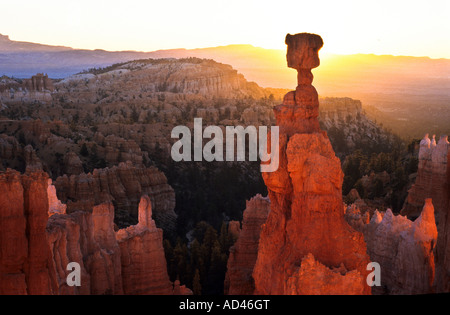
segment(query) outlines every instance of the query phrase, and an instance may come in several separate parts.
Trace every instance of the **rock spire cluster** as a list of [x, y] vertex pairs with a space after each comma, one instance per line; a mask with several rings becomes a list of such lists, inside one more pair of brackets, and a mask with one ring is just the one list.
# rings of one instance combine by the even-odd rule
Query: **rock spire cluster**
[[[102, 197], [103, 203], [94, 205], [89, 209], [73, 209], [67, 213], [67, 206], [57, 199], [55, 188], [45, 172], [41, 170], [28, 170], [25, 174], [10, 169], [0, 173], [0, 243], [1, 250], [0, 261], [0, 294], [54, 294], [58, 295], [89, 294], [191, 294], [192, 292], [177, 282], [173, 283], [169, 280], [162, 241], [162, 230], [156, 227], [152, 214], [151, 200], [146, 194], [141, 197], [138, 213], [139, 223], [116, 232], [114, 222], [114, 208], [111, 197], [106, 195]], [[67, 266], [71, 261], [80, 264], [81, 286], [69, 286], [67, 282]]]
[[445, 190], [446, 174], [448, 165], [447, 161], [447, 157], [450, 146], [447, 135], [442, 135], [437, 142], [434, 134], [431, 140], [427, 133], [420, 142], [419, 155], [418, 157], [419, 161], [416, 181], [409, 191], [409, 193], [402, 210], [402, 214], [414, 219], [419, 216], [427, 198], [432, 198], [436, 213], [436, 217], [439, 217], [439, 213], [446, 210]]

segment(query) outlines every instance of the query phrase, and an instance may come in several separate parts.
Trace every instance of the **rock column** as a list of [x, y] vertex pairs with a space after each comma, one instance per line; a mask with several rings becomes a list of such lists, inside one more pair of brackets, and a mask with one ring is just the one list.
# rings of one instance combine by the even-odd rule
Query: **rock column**
[[318, 119], [318, 95], [316, 89], [311, 85], [313, 78], [311, 70], [320, 64], [318, 52], [323, 45], [321, 37], [314, 34], [303, 33], [286, 36], [288, 66], [298, 70], [298, 85], [295, 91], [287, 93], [282, 104], [274, 108], [277, 124], [280, 128], [279, 143], [279, 167], [277, 171], [263, 174], [263, 178], [268, 189], [271, 207], [267, 221], [262, 228], [256, 264], [253, 273], [256, 294], [370, 294], [371, 288], [366, 284], [367, 266], [369, 262], [363, 235], [350, 227], [344, 219], [342, 200], [342, 190], [343, 174], [339, 160], [335, 155], [326, 133], [320, 129]]

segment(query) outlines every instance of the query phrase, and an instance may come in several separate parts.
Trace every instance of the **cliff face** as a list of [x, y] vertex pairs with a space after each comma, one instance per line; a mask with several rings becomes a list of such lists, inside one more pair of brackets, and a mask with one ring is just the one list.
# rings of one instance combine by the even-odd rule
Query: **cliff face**
[[227, 265], [227, 272], [225, 280], [225, 294], [236, 295], [251, 295], [254, 291], [254, 280], [252, 276], [254, 266], [257, 258], [261, 227], [265, 222], [270, 210], [270, 199], [257, 195], [250, 200], [246, 202], [246, 208], [243, 215], [242, 229], [236, 242], [230, 249], [230, 254]]
[[[48, 241], [52, 254], [58, 286], [58, 294], [123, 294], [120, 259], [120, 250], [115, 238], [113, 219], [114, 215], [114, 209], [111, 203], [105, 203], [93, 207], [92, 212], [82, 211], [77, 211], [70, 214], [55, 214], [49, 219], [47, 227]], [[81, 287], [69, 287], [66, 283], [67, 272], [66, 267], [69, 262], [79, 262], [82, 271]]]
[[363, 232], [371, 261], [379, 263], [381, 268], [381, 287], [374, 287], [373, 293], [382, 294], [428, 294], [434, 292], [432, 287], [435, 276], [435, 262], [433, 251], [435, 247], [438, 234], [435, 222], [434, 209], [431, 199], [426, 199], [422, 212], [419, 217], [413, 222], [402, 216], [394, 216], [390, 209], [383, 215], [376, 210], [369, 223], [367, 211], [362, 217], [358, 209], [349, 205], [346, 215], [349, 223], [356, 229]]
[[[319, 36], [310, 34], [287, 35], [288, 51], [287, 55], [288, 65], [298, 70], [298, 85], [296, 91], [286, 94], [283, 103], [274, 108], [275, 115], [280, 132], [279, 143], [279, 169], [271, 173], [263, 173], [263, 178], [268, 189], [271, 206], [271, 210], [261, 232], [257, 261], [253, 273], [256, 294], [370, 294], [371, 290], [366, 284], [367, 266], [369, 259], [362, 234], [353, 230], [345, 221], [342, 206], [342, 185], [343, 175], [339, 160], [335, 155], [326, 133], [320, 130], [318, 119], [318, 94], [311, 84], [313, 79], [311, 69], [319, 65], [318, 52], [323, 43]], [[335, 268], [340, 269], [337, 274]], [[331, 282], [326, 281], [332, 278]]]
[[133, 224], [137, 223], [138, 213], [138, 206], [140, 199], [143, 194], [147, 194], [153, 202], [153, 214], [158, 226], [162, 228], [169, 234], [175, 227], [176, 215], [174, 211], [175, 203], [175, 194], [171, 186], [167, 184], [167, 180], [164, 174], [154, 167], [147, 168], [135, 166], [130, 162], [126, 163], [121, 163], [116, 167], [101, 169], [95, 169], [93, 173], [83, 174], [69, 177], [65, 175], [56, 179], [55, 184], [59, 199], [63, 202], [67, 204], [67, 212], [71, 212], [77, 209], [90, 209], [95, 205], [104, 202], [107, 195], [112, 196], [116, 207], [116, 214], [117, 218], [116, 222], [119, 226]]
[[409, 217], [414, 218], [418, 217], [423, 206], [426, 198], [432, 198], [438, 220], [440, 212], [446, 209], [445, 189], [447, 166], [447, 157], [450, 146], [446, 136], [442, 136], [437, 143], [434, 137], [430, 140], [427, 133], [420, 143], [419, 156], [418, 172], [416, 180], [414, 184], [409, 191], [406, 201], [401, 213]]
[[[86, 210], [74, 209], [66, 214], [66, 206], [58, 200], [47, 174], [41, 171], [30, 171], [23, 175], [12, 169], [0, 174], [0, 247], [2, 255], [0, 257], [0, 294], [191, 294], [191, 291], [178, 283], [173, 284], [169, 281], [162, 242], [162, 230], [157, 228], [152, 218], [150, 197], [144, 196], [139, 205], [139, 224], [117, 232], [114, 229], [114, 207], [106, 195], [102, 197], [105, 202]], [[81, 270], [81, 287], [71, 287], [66, 284], [67, 266], [71, 262], [79, 263]]]
[[47, 211], [48, 207], [47, 190], [47, 176], [43, 171], [22, 175], [16, 171], [8, 170], [0, 175], [0, 223], [0, 247], [1, 251], [0, 262], [0, 294], [52, 294], [56, 284], [52, 280], [52, 273], [51, 254], [47, 245], [45, 228], [47, 223]]

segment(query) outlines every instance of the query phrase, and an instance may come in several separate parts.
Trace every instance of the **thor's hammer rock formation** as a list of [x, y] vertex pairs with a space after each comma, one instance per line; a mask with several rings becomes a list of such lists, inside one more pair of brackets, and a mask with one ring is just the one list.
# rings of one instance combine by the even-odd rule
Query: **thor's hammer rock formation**
[[263, 178], [267, 187], [271, 204], [271, 208], [267, 221], [262, 227], [257, 258], [253, 273], [255, 284], [255, 294], [371, 294], [371, 288], [366, 284], [367, 268], [369, 261], [363, 235], [349, 227], [344, 218], [342, 195], [343, 174], [339, 159], [336, 157], [326, 133], [320, 129], [318, 119], [318, 95], [316, 89], [311, 85], [313, 78], [311, 70], [320, 64], [318, 53], [323, 44], [321, 37], [313, 34], [304, 33], [286, 36], [288, 66], [298, 70], [298, 85], [296, 90], [286, 94], [283, 103], [274, 108], [275, 118], [280, 129], [279, 150], [279, 169], [271, 173], [263, 173]]

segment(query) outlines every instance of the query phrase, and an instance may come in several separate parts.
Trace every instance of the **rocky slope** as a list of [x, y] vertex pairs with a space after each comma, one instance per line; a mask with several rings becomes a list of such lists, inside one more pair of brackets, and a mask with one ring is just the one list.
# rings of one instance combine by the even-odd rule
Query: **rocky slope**
[[77, 97], [77, 101], [106, 103], [121, 99], [127, 100], [139, 98], [145, 99], [155, 97], [157, 92], [169, 92], [176, 98], [193, 96], [198, 95], [210, 97], [214, 96], [226, 98], [233, 98], [246, 95], [258, 98], [269, 96], [266, 91], [254, 83], [246, 81], [244, 77], [229, 65], [218, 63], [212, 60], [192, 58], [184, 59], [144, 59], [118, 64], [102, 69], [94, 69], [66, 78], [55, 85], [58, 92], [70, 92], [72, 97]]
[[319, 98], [319, 120], [321, 128], [326, 131], [334, 150], [339, 158], [343, 160], [345, 156], [358, 149], [377, 153], [382, 152], [387, 152], [392, 148], [388, 148], [396, 138], [394, 136], [382, 128], [375, 122], [368, 118], [362, 107], [361, 101], [348, 98], [323, 97], [325, 98]]
[[[143, 165], [143, 159], [148, 159], [147, 152], [143, 152], [135, 141], [122, 138], [113, 134], [103, 136], [101, 132], [96, 133], [91, 141], [80, 141], [76, 145], [71, 138], [55, 135], [50, 124], [37, 120], [32, 121], [2, 121], [4, 128], [4, 133], [0, 133], [0, 170], [12, 168], [23, 172], [27, 170], [43, 170], [53, 175], [59, 198], [69, 203], [69, 211], [74, 208], [81, 209], [90, 209], [94, 206], [103, 202], [101, 192], [105, 192], [113, 196], [113, 200], [116, 204], [116, 222], [121, 226], [137, 223], [137, 207], [141, 193], [148, 193], [154, 202], [155, 219], [158, 225], [169, 233], [174, 230], [176, 217], [174, 212], [175, 202], [175, 195], [173, 189], [168, 185], [166, 176], [154, 166], [147, 167]], [[91, 173], [84, 174], [88, 164], [94, 167]], [[63, 133], [64, 127], [58, 129]], [[94, 164], [89, 163], [94, 160]]]
[[365, 283], [367, 273], [366, 269], [369, 259], [362, 234], [354, 230], [345, 222], [342, 207], [342, 183], [343, 175], [339, 160], [335, 155], [326, 133], [320, 130], [318, 118], [318, 94], [311, 84], [313, 79], [311, 69], [319, 66], [318, 51], [324, 44], [319, 36], [310, 34], [300, 34], [286, 37], [288, 66], [298, 70], [298, 85], [296, 90], [285, 95], [283, 104], [273, 108], [280, 131], [279, 144], [280, 151], [278, 171], [262, 174], [268, 190], [271, 203], [271, 210], [261, 233], [257, 259], [253, 273], [256, 294], [370, 294], [371, 290]]

